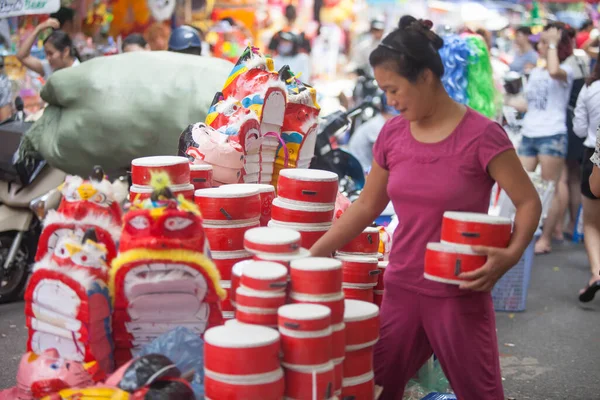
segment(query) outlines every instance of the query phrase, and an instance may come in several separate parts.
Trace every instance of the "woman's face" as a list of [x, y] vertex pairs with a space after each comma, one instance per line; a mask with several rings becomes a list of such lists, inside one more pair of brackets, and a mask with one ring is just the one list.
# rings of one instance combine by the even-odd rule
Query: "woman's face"
[[538, 52], [540, 56], [541, 57], [545, 59], [547, 57], [548, 47], [548, 41], [545, 34], [541, 34], [540, 40], [537, 47]]
[[66, 48], [61, 52], [52, 44], [48, 41], [44, 46], [46, 57], [51, 67], [55, 71], [62, 69], [68, 66], [68, 62], [70, 58], [69, 54], [71, 49]]
[[397, 73], [389, 66], [382, 65], [374, 68], [374, 75], [380, 88], [385, 92], [388, 104], [402, 114], [404, 118], [410, 121], [415, 121], [420, 119], [427, 114], [428, 107], [431, 103], [431, 98], [433, 94], [433, 90], [429, 81], [431, 80], [431, 73], [428, 69], [419, 77], [415, 83], [411, 82]]

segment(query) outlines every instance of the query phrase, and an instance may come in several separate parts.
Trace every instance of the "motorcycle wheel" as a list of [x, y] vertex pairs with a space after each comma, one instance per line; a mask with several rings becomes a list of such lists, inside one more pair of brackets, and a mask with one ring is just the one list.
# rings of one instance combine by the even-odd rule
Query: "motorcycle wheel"
[[[30, 265], [34, 262], [35, 250], [35, 245], [32, 245], [31, 240], [26, 233], [11, 265], [4, 273], [0, 275], [0, 304], [14, 302], [22, 299], [28, 279], [30, 270]], [[0, 268], [3, 268], [4, 262], [9, 253], [12, 244], [17, 232], [4, 233], [0, 235]]]

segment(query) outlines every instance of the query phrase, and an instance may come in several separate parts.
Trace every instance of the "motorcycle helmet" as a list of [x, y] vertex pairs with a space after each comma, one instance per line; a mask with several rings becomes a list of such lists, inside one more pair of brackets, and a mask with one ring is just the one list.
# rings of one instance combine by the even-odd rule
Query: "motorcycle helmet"
[[173, 30], [169, 39], [168, 47], [170, 51], [189, 54], [201, 55], [202, 49], [202, 41], [199, 31], [190, 26], [183, 25]]

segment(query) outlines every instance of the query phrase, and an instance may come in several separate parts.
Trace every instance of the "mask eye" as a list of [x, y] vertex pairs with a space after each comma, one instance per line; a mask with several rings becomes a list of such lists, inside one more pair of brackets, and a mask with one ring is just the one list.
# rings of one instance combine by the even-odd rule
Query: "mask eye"
[[143, 216], [136, 216], [129, 221], [129, 225], [134, 228], [134, 229], [139, 230], [147, 229], [149, 226], [149, 222], [147, 218]]
[[92, 202], [100, 204], [105, 203], [107, 199], [107, 196], [104, 194], [102, 193], [98, 193], [92, 198]]
[[70, 256], [68, 251], [64, 244], [64, 242], [62, 242], [55, 248], [54, 255], [57, 256], [59, 258], [66, 259]]
[[235, 104], [231, 105], [231, 106], [224, 110], [223, 114], [228, 117], [232, 116], [233, 114], [239, 110], [239, 105]]
[[171, 231], [175, 231], [182, 230], [188, 227], [193, 223], [192, 220], [186, 218], [178, 217], [173, 217], [166, 220], [164, 225], [167, 230]]

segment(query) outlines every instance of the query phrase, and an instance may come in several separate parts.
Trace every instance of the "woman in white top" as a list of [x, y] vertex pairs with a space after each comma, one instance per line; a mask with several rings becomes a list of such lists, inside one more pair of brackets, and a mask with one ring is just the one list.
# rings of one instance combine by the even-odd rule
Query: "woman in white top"
[[31, 55], [31, 49], [33, 45], [40, 33], [49, 28], [58, 29], [60, 25], [58, 20], [50, 18], [37, 26], [34, 31], [23, 43], [17, 53], [17, 57], [22, 64], [29, 69], [41, 75], [47, 80], [51, 75], [55, 71], [77, 65], [79, 64], [78, 55], [70, 37], [64, 31], [56, 30], [51, 33], [44, 41], [44, 49], [46, 56], [46, 60], [41, 60]]
[[[540, 58], [545, 59], [545, 67], [537, 67], [532, 70], [525, 88], [526, 102], [520, 101], [509, 101], [509, 105], [513, 105], [521, 111], [527, 111], [524, 117], [522, 131], [523, 137], [518, 153], [526, 170], [534, 171], [540, 163], [543, 179], [553, 181], [557, 183], [564, 168], [568, 141], [566, 120], [568, 103], [573, 81], [573, 72], [570, 66], [563, 63], [572, 53], [572, 44], [567, 32], [563, 30], [559, 30], [556, 25], [548, 25], [542, 34], [538, 47]], [[560, 214], [564, 207], [561, 203], [561, 197], [557, 190], [543, 227], [543, 234], [536, 244], [536, 254], [551, 252], [552, 236]]]
[[591, 277], [587, 286], [580, 291], [579, 301], [586, 302], [593, 300], [596, 291], [600, 290], [600, 199], [592, 193], [589, 181], [594, 165], [590, 159], [594, 154], [597, 138], [597, 130], [600, 125], [600, 62], [596, 62], [595, 67], [586, 84], [582, 89], [578, 98], [573, 123], [574, 133], [581, 138], [585, 138], [584, 145], [584, 156], [583, 160], [581, 190], [583, 206], [583, 225], [585, 241], [585, 245], [590, 263]]

